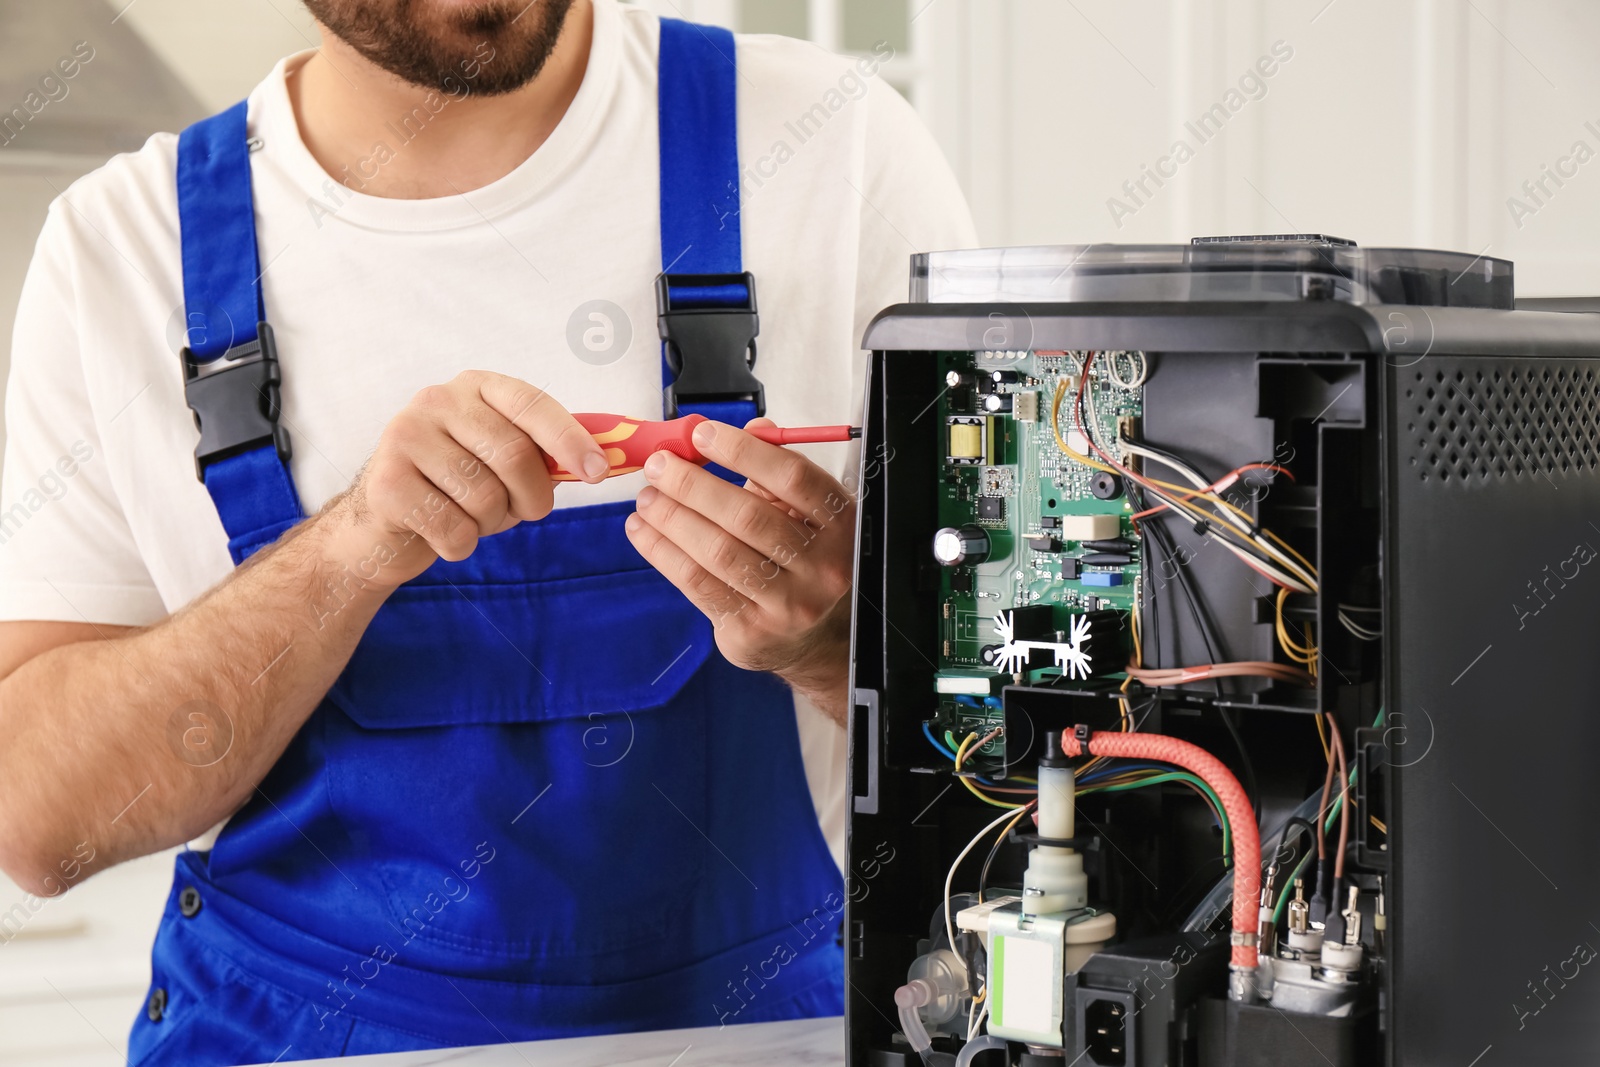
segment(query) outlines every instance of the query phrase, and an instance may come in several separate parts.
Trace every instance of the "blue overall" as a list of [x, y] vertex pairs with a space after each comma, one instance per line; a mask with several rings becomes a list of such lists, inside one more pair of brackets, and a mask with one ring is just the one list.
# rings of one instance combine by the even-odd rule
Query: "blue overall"
[[[716, 649], [709, 621], [634, 551], [622, 530], [631, 502], [568, 508], [484, 540], [465, 562], [439, 562], [395, 592], [378, 613], [337, 682], [209, 852], [184, 851], [154, 947], [151, 998], [130, 1033], [131, 1064], [230, 1064], [836, 1014], [842, 1010], [841, 879], [820, 832], [806, 782], [790, 693], [774, 677], [733, 667]], [[664, 19], [659, 63], [663, 260], [700, 275], [741, 272], [731, 34]], [[180, 141], [178, 174], [185, 294], [191, 328], [186, 365], [260, 350], [254, 324], [262, 320], [244, 104], [186, 130]], [[281, 436], [200, 464], [238, 563], [302, 518]], [[696, 404], [681, 407], [739, 423], [756, 414], [750, 399]], [[724, 284], [698, 296], [714, 305], [754, 298]]]

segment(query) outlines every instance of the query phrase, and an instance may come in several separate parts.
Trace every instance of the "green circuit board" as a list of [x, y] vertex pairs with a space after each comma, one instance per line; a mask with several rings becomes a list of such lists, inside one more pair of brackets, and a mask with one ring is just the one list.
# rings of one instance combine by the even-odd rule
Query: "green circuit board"
[[[991, 677], [997, 673], [982, 660], [983, 649], [1000, 641], [995, 629], [996, 614], [1015, 607], [1049, 604], [1063, 629], [1074, 614], [1105, 609], [1127, 614], [1142, 591], [1137, 553], [1124, 565], [1099, 565], [1083, 560], [1094, 552], [1064, 533], [1074, 530], [1084, 516], [1098, 516], [1096, 539], [1124, 539], [1138, 544], [1130, 519], [1133, 509], [1125, 492], [1109, 500], [1096, 495], [1092, 486], [1098, 471], [1063, 452], [1050, 423], [1058, 383], [1067, 380], [1059, 414], [1059, 432], [1076, 450], [1087, 453], [1087, 444], [1071, 414], [1085, 353], [966, 352], [942, 354], [940, 372], [957, 371], [980, 384], [947, 388], [936, 406], [946, 445], [941, 448], [938, 511], [940, 527], [976, 525], [988, 533], [989, 558], [971, 567], [942, 567], [939, 675]], [[1092, 363], [1084, 398], [1094, 442], [1121, 461], [1115, 442], [1120, 428], [1135, 426], [1142, 413], [1143, 354], [1102, 352]], [[951, 457], [952, 450], [971, 451], [973, 428], [977, 428], [978, 456]], [[1035, 550], [1029, 538], [1055, 538], [1048, 551]], [[1005, 398], [993, 412], [984, 401], [991, 392]], [[1009, 380], [997, 383], [989, 379], [997, 369]]]

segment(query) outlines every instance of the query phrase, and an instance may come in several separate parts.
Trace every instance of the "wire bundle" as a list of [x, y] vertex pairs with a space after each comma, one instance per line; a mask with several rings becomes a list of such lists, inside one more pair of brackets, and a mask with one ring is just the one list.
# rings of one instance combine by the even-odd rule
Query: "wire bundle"
[[[1251, 661], [1211, 664], [1172, 669], [1177, 673], [1162, 676], [1133, 674], [1147, 685], [1178, 685], [1206, 678], [1251, 675], [1302, 685], [1313, 684], [1318, 653], [1309, 639], [1303, 644], [1290, 637], [1283, 617], [1283, 603], [1289, 592], [1313, 594], [1319, 589], [1317, 571], [1307, 559], [1272, 531], [1258, 526], [1248, 513], [1221, 496], [1221, 492], [1239, 481], [1249, 471], [1265, 469], [1292, 479], [1292, 473], [1280, 465], [1260, 462], [1241, 465], [1217, 480], [1208, 480], [1186, 461], [1146, 443], [1136, 442], [1120, 432], [1115, 443], [1120, 454], [1157, 462], [1179, 473], [1190, 486], [1147, 477], [1100, 446], [1090, 425], [1093, 406], [1086, 401], [1096, 351], [1085, 353], [1071, 410], [1072, 429], [1081, 435], [1094, 457], [1077, 451], [1060, 431], [1060, 412], [1070, 384], [1066, 375], [1058, 380], [1051, 408], [1051, 427], [1059, 448], [1067, 455], [1086, 466], [1120, 475], [1158, 502], [1133, 514], [1134, 522], [1168, 511], [1190, 519], [1197, 531], [1215, 541], [1279, 587], [1277, 633], [1286, 655], [1305, 670]], [[1123, 387], [1113, 358], [1108, 361], [1106, 374]]]
[[1159, 462], [1182, 475], [1192, 485], [1188, 487], [1144, 476], [1098, 445], [1090, 427], [1085, 396], [1096, 351], [1086, 353], [1071, 410], [1073, 429], [1082, 435], [1093, 456], [1077, 451], [1060, 432], [1060, 410], [1070, 383], [1066, 376], [1058, 380], [1052, 403], [1051, 424], [1059, 448], [1071, 458], [1092, 468], [1117, 474], [1144, 488], [1159, 504], [1134, 516], [1137, 520], [1167, 508], [1190, 519], [1202, 531], [1274, 583], [1301, 592], [1314, 592], [1317, 587], [1316, 570], [1305, 558], [1275, 534], [1256, 525], [1247, 512], [1221, 497], [1220, 490], [1232, 485], [1249, 470], [1270, 470], [1292, 478], [1288, 469], [1271, 463], [1247, 463], [1214, 482], [1205, 478], [1187, 463], [1157, 448], [1119, 435], [1117, 445], [1123, 453]]

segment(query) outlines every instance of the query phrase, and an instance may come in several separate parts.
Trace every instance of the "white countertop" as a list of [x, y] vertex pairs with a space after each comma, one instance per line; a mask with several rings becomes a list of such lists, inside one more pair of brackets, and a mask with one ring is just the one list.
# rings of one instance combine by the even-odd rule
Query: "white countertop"
[[844, 1030], [841, 1016], [815, 1019], [601, 1036], [324, 1060], [301, 1061], [297, 1063], [335, 1065], [342, 1067], [421, 1067], [448, 1064], [452, 1067], [707, 1067], [752, 1067], [756, 1065], [816, 1065], [820, 1067], [841, 1067], [844, 1061]]

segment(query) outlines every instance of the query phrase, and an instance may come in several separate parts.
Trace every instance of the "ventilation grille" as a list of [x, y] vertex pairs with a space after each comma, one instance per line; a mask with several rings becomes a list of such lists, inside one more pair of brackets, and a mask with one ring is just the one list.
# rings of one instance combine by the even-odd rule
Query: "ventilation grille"
[[1526, 477], [1549, 477], [1594, 471], [1600, 463], [1600, 375], [1589, 361], [1509, 361], [1497, 365], [1487, 360], [1473, 360], [1464, 365], [1425, 360], [1415, 369], [1399, 373], [1403, 394], [1400, 412], [1414, 448], [1409, 462], [1422, 480], [1470, 484]]

